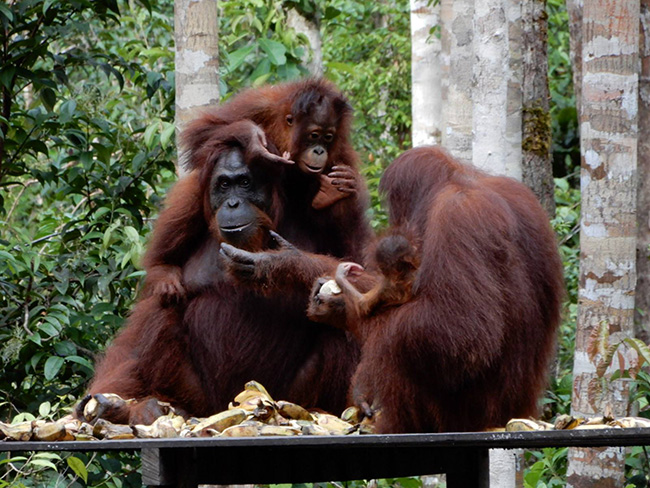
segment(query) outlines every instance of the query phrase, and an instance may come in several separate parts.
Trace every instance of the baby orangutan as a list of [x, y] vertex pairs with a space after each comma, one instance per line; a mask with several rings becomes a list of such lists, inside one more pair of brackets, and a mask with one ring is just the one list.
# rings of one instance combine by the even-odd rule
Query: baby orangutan
[[307, 315], [314, 320], [352, 331], [362, 342], [365, 338], [366, 323], [362, 326], [358, 323], [372, 316], [380, 315], [384, 309], [405, 303], [412, 298], [413, 285], [419, 265], [419, 259], [416, 247], [403, 234], [393, 233], [379, 240], [375, 252], [375, 264], [380, 273], [367, 273], [361, 265], [351, 262], [344, 262], [338, 265], [334, 280], [326, 277], [318, 279], [314, 287]]

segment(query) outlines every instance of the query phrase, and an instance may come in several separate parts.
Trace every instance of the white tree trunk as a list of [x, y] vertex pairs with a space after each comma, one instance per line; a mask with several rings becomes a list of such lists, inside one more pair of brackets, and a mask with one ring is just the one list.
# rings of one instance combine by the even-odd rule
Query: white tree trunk
[[442, 115], [442, 144], [454, 157], [467, 162], [472, 162], [472, 68], [475, 61], [473, 46], [473, 34], [472, 21], [474, 9], [474, 0], [441, 0], [440, 5], [442, 55], [441, 53], [442, 75], [442, 96], [443, 100]]
[[[633, 334], [636, 276], [636, 239], [638, 95], [639, 0], [584, 0], [582, 43], [581, 166], [582, 217], [580, 238], [581, 246], [580, 281], [574, 374], [572, 414], [580, 416], [602, 415], [606, 409], [618, 416], [627, 414], [627, 387], [621, 380], [611, 381], [601, 390], [596, 368], [599, 357], [589, 346], [590, 336], [604, 323], [608, 325], [614, 341]], [[597, 478], [599, 488], [619, 487], [624, 485], [624, 450], [619, 448], [573, 449], [569, 455], [568, 485], [577, 488], [592, 486]]]
[[440, 5], [429, 5], [429, 0], [411, 0], [410, 7], [412, 54], [411, 64], [412, 82], [412, 145], [415, 146], [441, 143], [441, 108], [442, 104], [441, 83], [441, 66], [440, 59], [441, 43], [439, 37], [435, 34], [430, 34], [431, 29], [440, 25]]
[[322, 76], [323, 72], [322, 39], [321, 40], [320, 29], [318, 23], [303, 16], [295, 9], [291, 8], [287, 14], [287, 26], [291, 28], [297, 33], [305, 35], [309, 42], [312, 55], [306, 54], [303, 61], [312, 76], [317, 77]]
[[[178, 134], [189, 120], [195, 117], [196, 109], [216, 104], [219, 100], [218, 57], [218, 27], [217, 0], [175, 0], [174, 7], [175, 36], [176, 96], [175, 102], [176, 114], [176, 133]], [[184, 155], [179, 153], [178, 162], [179, 173], [182, 167], [180, 163], [184, 162]]]
[[638, 166], [639, 182], [637, 196], [638, 215], [637, 270], [636, 306], [635, 323], [637, 327], [635, 335], [646, 343], [650, 343], [650, 0], [641, 0], [641, 35], [640, 44], [641, 70], [639, 82], [639, 137]]
[[521, 121], [521, 105], [522, 101], [521, 84], [522, 77], [521, 50], [521, 9], [519, 1], [509, 0], [477, 0], [475, 4], [474, 21], [474, 49], [476, 54], [473, 73], [474, 86], [473, 97], [473, 128], [474, 136], [472, 153], [474, 165], [491, 173], [509, 176], [522, 180]]

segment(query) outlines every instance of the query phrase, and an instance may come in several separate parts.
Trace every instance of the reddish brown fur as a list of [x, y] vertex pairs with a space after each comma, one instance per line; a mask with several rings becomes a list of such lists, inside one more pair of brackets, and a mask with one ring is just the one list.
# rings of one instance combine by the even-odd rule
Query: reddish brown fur
[[[303, 312], [309, 289], [278, 284], [259, 293], [233, 281], [219, 252], [220, 237], [210, 233], [211, 211], [207, 202], [216, 155], [230, 146], [250, 144], [252, 131], [243, 121], [212, 132], [212, 138], [194, 149], [195, 170], [175, 185], [157, 222], [144, 260], [147, 271], [146, 295], [136, 306], [125, 328], [117, 337], [98, 366], [88, 393], [116, 393], [125, 398], [147, 399], [153, 396], [193, 415], [208, 415], [222, 410], [247, 381], [254, 379], [261, 382], [275, 395], [304, 405], [336, 412], [343, 409], [351, 375], [358, 358], [358, 346], [341, 331], [311, 323]], [[363, 244], [349, 235], [344, 239], [326, 234], [337, 222], [326, 220], [318, 225], [303, 226], [300, 217], [308, 210], [282, 208], [285, 201], [279, 195], [279, 183], [272, 183], [274, 191], [269, 214], [280, 230], [293, 237], [306, 248], [337, 254], [358, 256]], [[112, 420], [128, 418], [131, 423], [150, 422], [153, 418], [145, 401], [126, 412], [119, 412]], [[291, 268], [300, 281], [311, 280], [324, 271], [323, 264], [332, 260], [320, 255], [312, 268]], [[367, 225], [362, 215], [345, 215], [339, 225], [358, 225], [354, 232], [364, 238]], [[256, 243], [245, 247], [255, 251]]]
[[384, 309], [361, 320], [353, 328], [362, 343], [362, 358], [353, 379], [352, 400], [359, 405], [366, 403], [380, 409], [375, 423], [379, 432], [475, 431], [504, 425], [510, 418], [536, 416], [537, 402], [546, 382], [547, 369], [559, 320], [563, 287], [562, 266], [554, 236], [545, 213], [530, 190], [513, 179], [491, 176], [456, 161], [437, 147], [408, 150], [386, 169], [380, 188], [388, 197], [391, 225], [395, 228], [409, 228], [421, 242], [421, 263], [414, 287], [412, 300], [398, 307]]
[[321, 95], [334, 110], [336, 119], [336, 143], [329, 157], [329, 168], [335, 164], [345, 164], [358, 171], [358, 158], [349, 140], [352, 120], [352, 111], [346, 100], [333, 84], [323, 79], [309, 79], [294, 82], [251, 88], [235, 95], [222, 105], [206, 111], [189, 125], [183, 133], [183, 146], [189, 149], [190, 156], [187, 162], [189, 167], [195, 167], [199, 161], [192, 157], [195, 150], [203, 145], [208, 139], [212, 139], [212, 133], [216, 128], [246, 119], [251, 120], [262, 128], [266, 134], [269, 142], [273, 144], [280, 153], [289, 152], [295, 157], [299, 149], [298, 136], [286, 122], [286, 115], [291, 114], [294, 103], [303, 94], [313, 92]]
[[[365, 246], [373, 237], [365, 214], [368, 204], [367, 190], [358, 170], [357, 156], [349, 141], [352, 112], [345, 98], [329, 81], [312, 79], [302, 81], [251, 89], [234, 96], [226, 103], [206, 112], [189, 124], [182, 134], [182, 143], [189, 155], [187, 167], [201, 169], [206, 160], [206, 143], [219, 144], [236, 139], [244, 147], [250, 147], [251, 134], [255, 131], [249, 126], [257, 124], [262, 128], [271, 147], [297, 154], [300, 149], [300, 129], [296, 124], [289, 126], [285, 116], [290, 113], [295, 102], [303, 96], [324, 100], [329, 107], [337, 126], [336, 137], [330, 149], [326, 173], [335, 165], [347, 167], [350, 177], [354, 179], [356, 192], [323, 208], [315, 209], [312, 204], [321, 184], [318, 175], [304, 174], [298, 168], [277, 166], [277, 170], [283, 174], [283, 181], [276, 186], [278, 196], [270, 213], [279, 233], [300, 248], [306, 251], [359, 261], [363, 259]], [[168, 206], [174, 224], [160, 244], [157, 251], [149, 253], [144, 262], [154, 293], [160, 294], [166, 302], [176, 302], [184, 296], [184, 288], [178, 277], [178, 268], [183, 265], [197, 239], [207, 231], [197, 216], [197, 194], [189, 190], [174, 198]]]

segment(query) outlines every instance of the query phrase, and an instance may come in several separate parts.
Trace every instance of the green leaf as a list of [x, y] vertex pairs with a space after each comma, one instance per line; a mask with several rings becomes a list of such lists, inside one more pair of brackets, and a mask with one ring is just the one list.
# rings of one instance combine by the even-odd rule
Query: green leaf
[[88, 472], [84, 462], [80, 459], [73, 456], [67, 457], [67, 463], [74, 473], [86, 483], [88, 478]]
[[59, 356], [66, 356], [75, 355], [77, 351], [75, 344], [70, 341], [62, 341], [55, 344], [54, 348], [56, 352]]
[[29, 340], [40, 346], [41, 344], [41, 339], [42, 339], [39, 333], [38, 332], [34, 332], [34, 333], [28, 336]]
[[79, 364], [88, 368], [92, 371], [94, 369], [92, 364], [86, 359], [82, 357], [76, 355], [66, 356], [65, 360]]
[[51, 411], [51, 405], [49, 401], [44, 401], [46, 402], [41, 403], [39, 407], [39, 415], [42, 417], [46, 417]]
[[267, 55], [272, 64], [277, 65], [282, 65], [286, 64], [286, 47], [282, 44], [276, 41], [271, 40], [263, 38], [258, 41], [261, 48]]
[[347, 63], [339, 62], [328, 62], [326, 68], [353, 74], [355, 73], [355, 67]]
[[44, 375], [46, 380], [51, 380], [58, 374], [64, 363], [64, 359], [58, 356], [50, 356], [45, 363], [44, 368]]
[[72, 120], [76, 110], [77, 105], [75, 100], [67, 100], [62, 103], [59, 109], [59, 121], [62, 123], [67, 123]]
[[40, 91], [40, 96], [41, 100], [47, 109], [48, 111], [52, 111], [56, 102], [56, 95], [54, 91], [50, 88], [45, 88]]
[[175, 133], [175, 127], [172, 123], [164, 122], [163, 125], [163, 129], [161, 133], [160, 140], [161, 145], [164, 149], [168, 147], [172, 139], [172, 137]]
[[228, 71], [231, 72], [235, 71], [244, 62], [246, 58], [253, 50], [255, 46], [249, 45], [251, 46], [246, 46], [228, 54]]
[[629, 338], [624, 341], [632, 347], [632, 348], [636, 350], [640, 358], [643, 360], [640, 365], [642, 367], [644, 362], [646, 366], [650, 364], [650, 346], [649, 346], [639, 339], [635, 338]]
[[9, 90], [13, 89], [14, 77], [16, 70], [15, 66], [5, 66], [0, 72], [0, 83]]
[[33, 457], [37, 458], [55, 460], [61, 460], [61, 456], [58, 454], [51, 452], [39, 452], [33, 455], [35, 456]]
[[0, 14], [1, 14], [7, 18], [10, 22], [13, 22], [14, 18], [13, 14], [9, 7], [3, 3], [0, 3]]
[[130, 226], [125, 226], [123, 230], [127, 237], [131, 242], [138, 243], [140, 242], [140, 237], [138, 232], [134, 227]]
[[154, 145], [154, 141], [158, 131], [160, 127], [159, 121], [155, 121], [155, 122], [148, 126], [145, 131], [143, 136], [145, 144], [147, 148], [152, 149]]
[[32, 459], [28, 464], [45, 467], [52, 469], [56, 471], [57, 469], [56, 465], [54, 464], [50, 461], [43, 459]]
[[0, 465], [7, 464], [7, 463], [18, 462], [26, 461], [27, 459], [26, 457], [22, 456], [13, 456], [10, 458], [0, 460]]
[[22, 412], [13, 417], [11, 424], [15, 424], [26, 421], [32, 421], [36, 419], [33, 415], [27, 412]]
[[43, 2], [43, 6], [42, 10], [43, 14], [46, 14], [50, 7], [58, 1], [59, 0], [46, 0]]

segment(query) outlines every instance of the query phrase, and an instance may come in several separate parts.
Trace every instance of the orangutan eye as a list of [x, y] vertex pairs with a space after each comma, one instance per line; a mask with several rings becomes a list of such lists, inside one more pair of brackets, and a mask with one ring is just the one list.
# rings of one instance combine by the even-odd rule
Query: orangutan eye
[[331, 142], [333, 139], [333, 135], [334, 134], [328, 133], [324, 135], [324, 138], [325, 142]]
[[311, 140], [315, 140], [319, 139], [320, 136], [318, 132], [311, 132], [309, 136]]
[[289, 126], [291, 126], [293, 123], [293, 116], [291, 114], [287, 114], [289, 115], [286, 115], [286, 121]]

